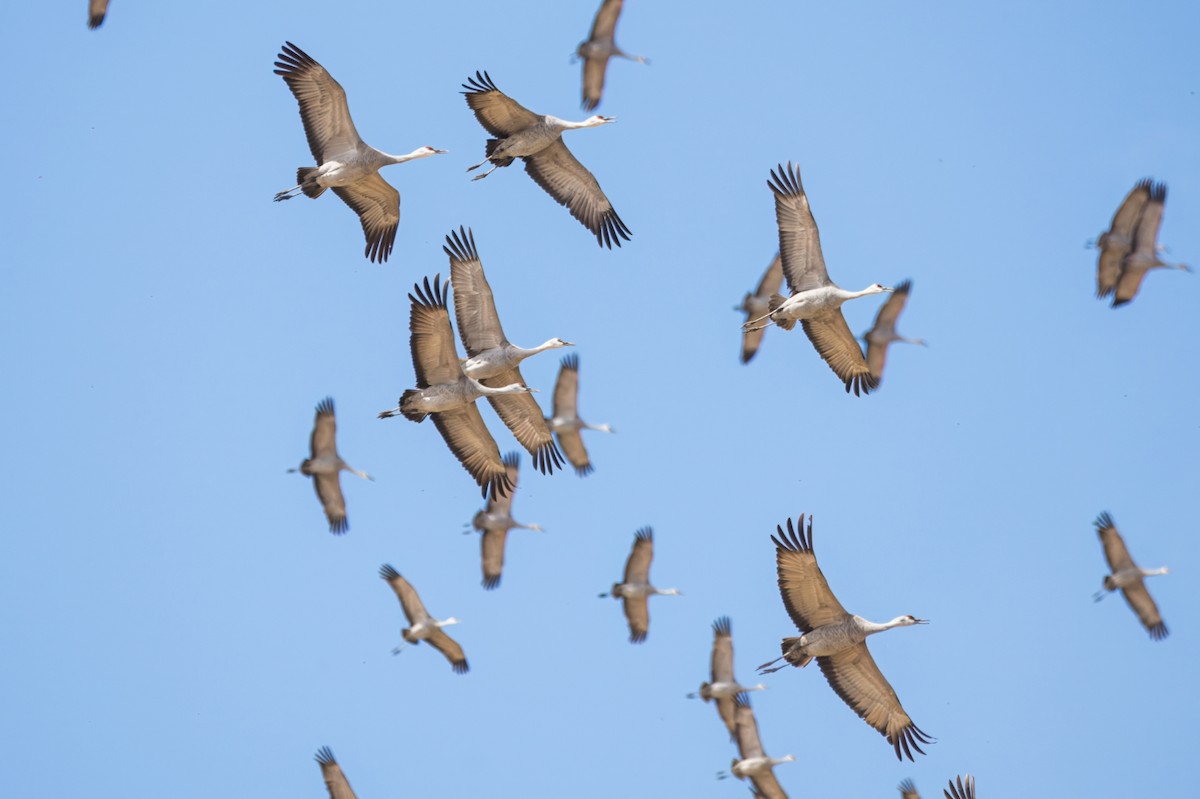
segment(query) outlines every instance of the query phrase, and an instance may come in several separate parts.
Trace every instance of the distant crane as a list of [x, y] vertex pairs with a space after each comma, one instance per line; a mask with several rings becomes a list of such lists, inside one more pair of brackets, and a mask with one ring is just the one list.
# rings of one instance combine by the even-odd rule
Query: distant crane
[[630, 643], [643, 643], [647, 636], [649, 622], [648, 607], [648, 597], [655, 594], [677, 596], [681, 593], [675, 588], [659, 589], [649, 583], [649, 570], [653, 556], [653, 535], [651, 527], [643, 527], [636, 532], [634, 545], [626, 564], [623, 581], [614, 584], [610, 592], [599, 594], [601, 598], [610, 596], [624, 600], [624, 611], [630, 630]]
[[539, 525], [518, 523], [511, 515], [511, 507], [519, 475], [519, 455], [515, 451], [504, 455], [503, 461], [512, 490], [506, 495], [498, 496], [494, 495], [488, 500], [485, 509], [478, 511], [473, 518], [472, 527], [481, 533], [481, 557], [483, 577], [482, 584], [485, 589], [492, 590], [499, 586], [504, 562], [506, 539], [509, 530], [516, 528], [543, 531]]
[[329, 747], [326, 746], [317, 751], [315, 758], [320, 766], [327, 789], [331, 799], [356, 799], [356, 795], [351, 788], [348, 781]]
[[974, 778], [969, 774], [964, 777], [960, 774], [957, 778], [957, 785], [954, 780], [950, 780], [948, 790], [944, 790], [944, 795], [945, 799], [976, 799], [975, 784]]
[[[453, 617], [438, 621], [428, 613], [413, 586], [389, 564], [384, 564], [380, 570], [380, 577], [390, 585], [398, 597], [404, 613], [411, 626], [400, 631], [405, 642], [415, 645], [424, 640], [444, 655], [451, 664], [454, 673], [465, 674], [468, 670], [468, 663], [461, 646], [443, 631], [442, 627], [458, 623], [457, 619]], [[392, 651], [397, 655], [401, 650], [400, 646]]]
[[418, 424], [431, 414], [435, 425], [452, 452], [481, 488], [483, 496], [507, 493], [511, 488], [499, 451], [475, 404], [475, 400], [482, 396], [533, 391], [520, 383], [492, 388], [463, 375], [457, 355], [447, 305], [448, 284], [443, 287], [437, 274], [432, 286], [426, 276], [423, 291], [420, 284], [414, 284], [415, 296], [410, 292], [410, 346], [418, 388], [406, 390], [401, 396], [398, 407], [378, 413], [380, 419], [400, 414]]
[[313, 429], [310, 440], [310, 457], [302, 462], [298, 469], [288, 469], [289, 473], [299, 472], [312, 477], [315, 491], [324, 508], [330, 531], [335, 534], [344, 534], [348, 529], [346, 507], [340, 484], [340, 471], [344, 470], [368, 480], [374, 480], [371, 476], [350, 466], [338, 455], [336, 447], [336, 423], [333, 399], [327, 396], [317, 405]]
[[557, 435], [562, 450], [581, 478], [594, 471], [583, 443], [580, 431], [585, 429], [611, 433], [615, 432], [609, 424], [590, 425], [579, 418], [577, 409], [579, 380], [578, 376], [579, 362], [577, 354], [573, 353], [562, 359], [553, 397], [553, 417], [546, 419], [550, 429]]
[[1138, 566], [1133, 560], [1109, 513], [1103, 512], [1097, 517], [1095, 524], [1111, 573], [1103, 578], [1103, 590], [1094, 595], [1094, 600], [1099, 601], [1109, 592], [1120, 589], [1126, 600], [1154, 640], [1161, 640], [1168, 636], [1168, 631], [1156, 604], [1144, 585], [1144, 577], [1168, 574], [1168, 568], [1146, 569]]
[[89, 0], [89, 18], [88, 25], [89, 29], [96, 29], [101, 26], [105, 18], [108, 4], [108, 0]]
[[903, 337], [896, 332], [896, 321], [906, 305], [911, 285], [911, 280], [905, 280], [896, 286], [892, 295], [888, 297], [878, 312], [873, 327], [863, 337], [867, 345], [866, 360], [870, 373], [875, 379], [877, 384], [881, 382], [888, 349], [891, 343], [898, 342], [927, 346], [923, 339]]
[[584, 61], [582, 80], [582, 109], [588, 111], [594, 110], [601, 101], [608, 61], [612, 56], [619, 56], [644, 64], [649, 62], [645, 57], [626, 53], [616, 46], [614, 38], [615, 28], [623, 6], [623, 0], [603, 0], [594, 20], [589, 38], [578, 46], [576, 56]]
[[802, 513], [795, 528], [789, 517], [786, 534], [780, 525], [772, 539], [776, 546], [778, 582], [785, 609], [803, 635], [782, 639], [782, 657], [759, 666], [761, 673], [775, 672], [784, 666], [770, 667], [781, 659], [794, 667], [804, 667], [815, 657], [829, 684], [842, 700], [892, 744], [898, 759], [905, 755], [912, 761], [912, 750], [924, 754], [919, 745], [933, 740], [915, 725], [903, 708], [894, 690], [879, 670], [865, 643], [867, 636], [897, 627], [929, 623], [910, 615], [900, 616], [886, 623], [873, 623], [846, 611], [831, 590], [816, 560], [812, 545], [812, 519], [805, 530], [805, 518]]
[[[1115, 285], [1112, 307], [1118, 307], [1131, 301], [1136, 295], [1147, 272], [1154, 268], [1169, 268], [1190, 272], [1191, 268], [1186, 264], [1165, 262], [1160, 259], [1157, 238], [1162, 219], [1167, 189], [1165, 184], [1157, 183], [1150, 186], [1148, 199], [1143, 206], [1133, 233], [1132, 250], [1123, 257], [1120, 266], [1120, 274]], [[1104, 256], [1104, 246], [1102, 245], [1102, 260]]]
[[[782, 259], [778, 252], [767, 268], [754, 292], [746, 294], [741, 305], [733, 310], [746, 312], [748, 324], [751, 320], [763, 318], [769, 311], [770, 296], [778, 294], [783, 280]], [[743, 330], [743, 342], [741, 354], [741, 363], [746, 364], [755, 356], [765, 333], [765, 327]]]
[[1097, 298], [1104, 298], [1113, 294], [1120, 277], [1122, 264], [1126, 256], [1132, 251], [1134, 232], [1150, 196], [1151, 179], [1147, 178], [1138, 182], [1122, 202], [1114, 216], [1108, 231], [1101, 234], [1095, 243], [1100, 251], [1097, 267]]
[[318, 167], [300, 167], [297, 172], [297, 186], [275, 194], [275, 201], [287, 200], [301, 193], [315, 200], [329, 187], [359, 216], [366, 240], [365, 256], [373, 262], [384, 263], [392, 251], [400, 215], [400, 194], [378, 174], [379, 168], [447, 152], [426, 146], [404, 155], [391, 155], [369, 146], [359, 137], [350, 115], [345, 92], [338, 82], [317, 62], [293, 44], [287, 41], [278, 56], [274, 72], [283, 78], [297, 100], [311, 152]]
[[713, 641], [711, 659], [711, 682], [702, 683], [698, 693], [689, 694], [688, 698], [701, 697], [705, 702], [716, 700], [717, 711], [733, 739], [736, 733], [735, 704], [734, 699], [740, 693], [765, 690], [766, 686], [760, 683], [749, 687], [740, 685], [734, 678], [731, 621], [726, 615], [713, 622]]
[[473, 179], [483, 179], [497, 168], [509, 166], [518, 156], [524, 161], [526, 171], [535, 182], [596, 236], [601, 247], [621, 246], [621, 239], [629, 240], [631, 233], [618, 215], [594, 176], [567, 149], [561, 138], [563, 131], [594, 127], [616, 121], [613, 117], [593, 116], [581, 122], [571, 122], [548, 115], [536, 115], [501, 92], [486, 72], [478, 72], [463, 85], [466, 101], [480, 123], [495, 138], [487, 140], [485, 160], [468, 168], [469, 172], [491, 161], [491, 168]]
[[786, 171], [782, 165], [772, 172], [768, 185], [774, 193], [783, 272], [792, 295], [786, 299], [777, 294], [770, 297], [768, 313], [746, 323], [743, 329], [754, 330], [773, 323], [788, 331], [800, 320], [806, 334], [820, 355], [844, 383], [847, 393], [853, 388], [856, 397], [878, 386], [867, 365], [857, 341], [851, 332], [841, 312], [841, 305], [848, 300], [893, 290], [877, 283], [857, 292], [841, 289], [829, 278], [821, 249], [818, 230], [800, 179], [799, 171], [789, 161]]
[[[525, 385], [519, 366], [523, 360], [545, 350], [574, 345], [559, 338], [552, 338], [532, 350], [516, 346], [508, 342], [501, 325], [493, 295], [476, 248], [472, 232], [461, 227], [459, 232], [448, 234], [443, 250], [449, 256], [456, 319], [460, 336], [468, 355], [462, 366], [463, 375], [490, 387], [518, 384]], [[494, 394], [486, 397], [517, 439], [531, 454], [535, 468], [547, 475], [563, 465], [562, 457], [537, 403], [528, 392], [511, 394]]]
[[732, 762], [731, 773], [739, 779], [749, 778], [752, 782], [754, 796], [763, 799], [787, 799], [787, 795], [783, 790], [773, 772], [773, 767], [778, 764], [795, 761], [795, 756], [788, 754], [781, 758], [772, 758], [766, 755], [760, 740], [754, 715], [747, 696], [739, 693], [734, 701], [736, 722], [736, 739], [740, 757]]

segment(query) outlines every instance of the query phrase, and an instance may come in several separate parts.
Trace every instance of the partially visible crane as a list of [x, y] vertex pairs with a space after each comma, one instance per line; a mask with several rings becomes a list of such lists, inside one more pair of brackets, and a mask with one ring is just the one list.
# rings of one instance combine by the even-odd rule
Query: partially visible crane
[[583, 60], [582, 81], [582, 108], [587, 111], [594, 110], [600, 103], [605, 81], [606, 68], [611, 57], [618, 56], [643, 64], [649, 63], [645, 57], [626, 53], [615, 44], [615, 28], [623, 6], [623, 0], [604, 0], [596, 14], [589, 37], [578, 46], [576, 56]]

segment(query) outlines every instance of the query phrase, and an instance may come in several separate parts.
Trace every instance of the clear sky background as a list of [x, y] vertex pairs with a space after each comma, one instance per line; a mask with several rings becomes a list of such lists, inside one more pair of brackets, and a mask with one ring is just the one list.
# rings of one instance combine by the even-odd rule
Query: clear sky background
[[[1200, 76], [1194, 54], [1200, 13], [1194, 3], [626, 3], [617, 42], [653, 63], [612, 62], [601, 108], [618, 124], [567, 134], [567, 145], [595, 174], [634, 237], [609, 252], [515, 166], [472, 184], [464, 168], [482, 158], [485, 136], [458, 91], [477, 68], [533, 111], [579, 120], [580, 69], [567, 59], [588, 31], [598, 2], [277, 2], [186, 5], [115, 0], [103, 29], [88, 32], [83, 2], [14, 4], [0, 33], [6, 82], [1, 411], [11, 427], [0, 471], [8, 507], [0, 551], [5, 790], [9, 796], [324, 797], [314, 751], [331, 745], [359, 796], [746, 796], [744, 786], [713, 780], [735, 755], [713, 707], [684, 697], [708, 677], [712, 619], [732, 616], [737, 676], [746, 683], [794, 629], [778, 597], [771, 532], [788, 517], [812, 512], [819, 563], [846, 608], [878, 621], [909, 612], [933, 622], [872, 638], [870, 649], [916, 723], [939, 740], [914, 764], [896, 762], [889, 745], [835, 696], [816, 667], [776, 672], [753, 701], [767, 752], [799, 758], [776, 773], [791, 796], [890, 796], [905, 776], [933, 797], [954, 773], [975, 772], [984, 797], [1190, 795], [1196, 731], [1198, 438], [1196, 342], [1200, 276], [1156, 270], [1132, 305], [1116, 311], [1094, 298], [1096, 252], [1085, 248], [1142, 176], [1170, 184], [1161, 236], [1173, 259], [1200, 263]], [[509, 338], [528, 347], [556, 335], [578, 344], [582, 416], [618, 431], [588, 436], [593, 475], [523, 473], [513, 512], [547, 533], [513, 532], [501, 588], [482, 590], [477, 537], [462, 530], [482, 501], [432, 425], [374, 418], [412, 384], [406, 294], [420, 277], [449, 272], [441, 241], [461, 224], [472, 228]], [[914, 280], [900, 332], [928, 339], [929, 349], [895, 346], [878, 393], [849, 397], [800, 331], [770, 330], [755, 362], [739, 364], [739, 304], [778, 247], [768, 171], [789, 158], [801, 166], [833, 279], [849, 289]], [[271, 65], [285, 39], [303, 47], [343, 84], [362, 137], [391, 153], [431, 144], [450, 153], [382, 171], [404, 198], [395, 252], [384, 266], [366, 262], [358, 219], [335, 196], [271, 203], [310, 159], [294, 99]], [[1154, 643], [1119, 597], [1091, 603], [1106, 568], [1091, 520], [1109, 509], [1141, 565], [1173, 568], [1149, 583], [1172, 634]], [[378, 481], [343, 476], [351, 531], [332, 537], [307, 478], [284, 473], [306, 457], [314, 406], [326, 394], [336, 399], [340, 454]], [[387, 561], [413, 581], [434, 616], [455, 616], [472, 671], [460, 677], [427, 645], [390, 655], [405, 620], [377, 568]], [[620, 576], [637, 527], [655, 528], [654, 581], [685, 596], [652, 599], [648, 642], [631, 646], [619, 604], [595, 597]], [[522, 370], [547, 410], [562, 350], [527, 361]], [[846, 305], [851, 330], [867, 330], [882, 298]], [[519, 446], [486, 405], [482, 410], [503, 452]]]

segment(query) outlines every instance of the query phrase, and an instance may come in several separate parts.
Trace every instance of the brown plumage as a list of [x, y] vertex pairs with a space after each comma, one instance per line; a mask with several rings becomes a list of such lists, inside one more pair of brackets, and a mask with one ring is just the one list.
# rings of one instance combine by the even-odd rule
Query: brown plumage
[[609, 424], [590, 425], [578, 417], [579, 357], [573, 353], [562, 359], [559, 374], [556, 381], [553, 398], [553, 416], [546, 420], [551, 430], [556, 434], [561, 449], [580, 477], [586, 476], [594, 470], [580, 432], [587, 429], [613, 433]]
[[484, 510], [478, 511], [472, 521], [473, 527], [481, 533], [481, 560], [483, 577], [482, 584], [485, 589], [492, 590], [499, 586], [504, 563], [507, 534], [511, 528], [520, 528], [541, 531], [540, 526], [533, 524], [519, 524], [512, 518], [511, 509], [519, 477], [519, 456], [515, 451], [505, 454], [503, 460], [512, 489], [506, 494], [490, 496]]
[[[760, 317], [768, 311], [771, 296], [779, 294], [783, 279], [782, 260], [781, 255], [777, 253], [762, 276], [754, 292], [746, 294], [740, 307], [736, 309], [747, 313], [747, 322]], [[766, 327], [744, 329], [741, 356], [742, 364], [749, 363], [760, 347]]]
[[945, 799], [976, 799], [975, 782], [974, 777], [968, 774], [965, 778], [961, 775], [957, 775], [957, 784], [955, 780], [949, 780], [948, 789], [944, 790], [944, 795]]
[[905, 280], [896, 286], [878, 312], [873, 326], [863, 337], [867, 345], [866, 358], [868, 369], [877, 382], [881, 383], [889, 345], [895, 342], [903, 342], [925, 346], [926, 342], [921, 339], [910, 339], [899, 335], [896, 330], [897, 319], [906, 306], [911, 286], [911, 280]]
[[1109, 230], [1101, 234], [1096, 243], [1100, 251], [1097, 266], [1097, 298], [1103, 298], [1113, 294], [1121, 274], [1121, 266], [1124, 259], [1133, 249], [1133, 238], [1135, 229], [1150, 196], [1151, 180], [1147, 178], [1138, 182], [1122, 202], [1114, 216]]
[[340, 535], [348, 531], [346, 506], [340, 483], [340, 473], [343, 469], [367, 480], [373, 480], [369, 475], [350, 466], [338, 454], [336, 446], [336, 419], [332, 397], [326, 397], [317, 406], [310, 442], [310, 457], [302, 462], [299, 468], [287, 470], [291, 472], [297, 471], [312, 477], [314, 489], [322, 505], [329, 524], [330, 532]]
[[902, 799], [921, 799], [920, 795], [911, 779], [904, 779], [898, 786]]
[[467, 673], [469, 666], [462, 647], [442, 630], [442, 626], [457, 623], [453, 617], [440, 621], [435, 619], [428, 613], [413, 586], [389, 564], [384, 564], [380, 570], [380, 577], [392, 587], [411, 626], [401, 631], [403, 639], [412, 644], [418, 644], [422, 639], [443, 654], [450, 663], [454, 672], [461, 674]]
[[614, 584], [610, 592], [601, 594], [601, 597], [610, 596], [624, 600], [623, 609], [629, 626], [631, 643], [642, 643], [647, 639], [649, 621], [648, 608], [648, 599], [650, 595], [679, 595], [678, 589], [658, 589], [649, 583], [649, 571], [653, 556], [653, 530], [649, 527], [643, 527], [636, 532], [634, 545], [626, 563], [623, 582]]
[[93, 30], [101, 26], [105, 19], [108, 4], [108, 0], [89, 0], [89, 14], [88, 27]]
[[583, 60], [582, 79], [582, 109], [589, 111], [594, 110], [601, 101], [608, 62], [612, 56], [619, 56], [642, 63], [648, 63], [644, 57], [628, 54], [619, 49], [615, 43], [615, 28], [623, 6], [623, 0], [604, 0], [596, 13], [589, 37], [577, 47], [576, 56]]

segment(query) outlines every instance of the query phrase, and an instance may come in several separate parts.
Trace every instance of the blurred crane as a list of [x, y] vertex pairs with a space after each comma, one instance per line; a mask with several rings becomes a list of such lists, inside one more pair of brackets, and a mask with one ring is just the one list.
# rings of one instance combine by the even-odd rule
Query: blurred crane
[[869, 371], [877, 384], [881, 383], [888, 348], [894, 341], [924, 346], [928, 345], [923, 339], [903, 337], [896, 332], [896, 321], [906, 305], [911, 285], [911, 280], [905, 280], [896, 286], [892, 295], [888, 297], [878, 312], [873, 326], [863, 337], [867, 345], [866, 360]]
[[[458, 623], [457, 619], [453, 617], [442, 620], [435, 619], [428, 613], [413, 586], [388, 563], [380, 567], [380, 577], [390, 585], [396, 594], [410, 626], [401, 631], [404, 641], [414, 645], [424, 640], [444, 655], [451, 664], [454, 672], [464, 675], [468, 670], [468, 663], [461, 646], [443, 631], [442, 627]], [[392, 651], [397, 655], [401, 650], [400, 646]]]
[[688, 698], [701, 697], [705, 702], [715, 700], [718, 713], [728, 730], [732, 740], [735, 736], [736, 730], [735, 707], [734, 699], [740, 693], [765, 690], [766, 686], [760, 683], [749, 687], [740, 685], [734, 677], [732, 635], [730, 618], [723, 616], [713, 622], [713, 639], [711, 659], [711, 682], [702, 683], [697, 693], [689, 694]]
[[1144, 585], [1144, 577], [1168, 574], [1168, 568], [1146, 569], [1138, 566], [1133, 560], [1109, 513], [1103, 511], [1094, 522], [1104, 550], [1105, 557], [1111, 571], [1103, 580], [1103, 589], [1094, 595], [1094, 600], [1099, 601], [1110, 592], [1120, 589], [1126, 600], [1154, 640], [1161, 640], [1168, 636], [1168, 631], [1156, 604]]
[[346, 507], [340, 484], [340, 471], [344, 470], [368, 480], [374, 480], [371, 476], [350, 466], [338, 455], [336, 447], [336, 423], [333, 400], [328, 396], [318, 404], [310, 441], [310, 457], [302, 462], [298, 469], [288, 469], [289, 473], [299, 472], [312, 477], [315, 491], [323, 506], [332, 534], [344, 534], [348, 529]]
[[356, 795], [351, 788], [348, 781], [329, 747], [325, 746], [318, 750], [315, 759], [319, 763], [326, 786], [331, 799], [356, 799]]
[[624, 611], [630, 630], [630, 643], [641, 643], [646, 639], [649, 625], [648, 604], [648, 597], [652, 595], [666, 595], [677, 596], [681, 593], [675, 588], [659, 589], [649, 583], [649, 570], [653, 556], [653, 533], [649, 526], [636, 531], [634, 545], [626, 564], [623, 581], [614, 584], [610, 592], [599, 594], [601, 598], [610, 596], [624, 600]]
[[625, 53], [614, 43], [615, 28], [623, 6], [623, 0], [604, 0], [596, 14], [589, 38], [578, 46], [576, 56], [583, 60], [582, 83], [582, 108], [587, 111], [593, 110], [600, 104], [605, 81], [606, 68], [611, 57], [618, 56], [643, 64], [648, 63], [646, 57]]
[[[755, 319], [760, 319], [769, 312], [770, 297], [778, 293], [783, 280], [782, 257], [777, 253], [760, 280], [754, 292], [746, 294], [741, 305], [734, 308], [747, 314], [747, 323]], [[741, 360], [743, 364], [747, 363], [754, 357], [760, 346], [765, 332], [765, 326], [744, 330]]]
[[546, 419], [550, 429], [557, 435], [562, 450], [581, 478], [594, 471], [583, 443], [580, 431], [585, 429], [611, 433], [615, 432], [609, 424], [591, 425], [579, 418], [577, 409], [579, 382], [578, 374], [579, 362], [577, 354], [572, 353], [562, 359], [553, 397], [553, 417]]
[[488, 499], [485, 509], [478, 511], [472, 519], [472, 527], [481, 533], [481, 557], [483, 577], [482, 584], [485, 589], [492, 590], [499, 586], [504, 562], [506, 539], [509, 530], [516, 528], [541, 532], [542, 528], [536, 524], [521, 524], [511, 516], [511, 507], [519, 475], [519, 454], [512, 452], [505, 455], [503, 459], [509, 484], [512, 488], [507, 495], [493, 496]]

